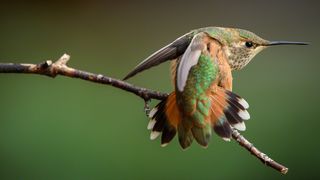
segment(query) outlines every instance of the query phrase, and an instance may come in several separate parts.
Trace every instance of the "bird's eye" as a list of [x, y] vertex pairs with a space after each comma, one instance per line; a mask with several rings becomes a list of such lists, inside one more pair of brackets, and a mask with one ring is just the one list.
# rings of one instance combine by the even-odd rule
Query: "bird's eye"
[[245, 45], [248, 49], [249, 48], [253, 47], [253, 43], [249, 41], [247, 41], [246, 43], [245, 41]]

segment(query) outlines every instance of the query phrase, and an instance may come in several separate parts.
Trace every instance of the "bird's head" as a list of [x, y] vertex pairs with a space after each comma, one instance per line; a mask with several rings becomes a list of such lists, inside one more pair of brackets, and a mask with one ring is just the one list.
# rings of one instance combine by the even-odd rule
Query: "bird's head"
[[247, 65], [253, 58], [256, 55], [264, 49], [270, 46], [279, 45], [306, 45], [307, 43], [302, 42], [280, 41], [270, 41], [266, 40], [251, 32], [246, 30], [233, 28], [222, 28], [218, 27], [211, 32], [208, 29], [208, 33], [215, 38], [220, 42], [227, 58], [230, 66], [233, 70], [237, 70], [241, 69]]

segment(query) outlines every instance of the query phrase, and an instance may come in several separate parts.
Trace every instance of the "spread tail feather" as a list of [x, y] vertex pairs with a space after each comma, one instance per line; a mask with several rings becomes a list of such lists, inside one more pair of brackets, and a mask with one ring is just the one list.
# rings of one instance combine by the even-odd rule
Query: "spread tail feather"
[[150, 139], [153, 140], [157, 138], [161, 133], [161, 146], [164, 147], [171, 141], [178, 132], [178, 136], [180, 145], [184, 150], [191, 145], [193, 141], [194, 136], [191, 130], [191, 124], [186, 121], [182, 124], [182, 119], [178, 108], [176, 102], [176, 96], [174, 91], [166, 99], [162, 101], [154, 108], [150, 111], [149, 116], [150, 120], [147, 129], [151, 130]]
[[150, 111], [149, 116], [150, 120], [147, 128], [151, 130], [150, 139], [153, 140], [161, 135], [161, 146], [163, 147], [170, 143], [178, 132], [179, 143], [184, 150], [191, 145], [194, 138], [202, 147], [207, 147], [211, 137], [212, 131], [213, 130], [225, 140], [229, 141], [231, 137], [233, 128], [243, 131], [246, 129], [244, 122], [244, 120], [248, 120], [250, 116], [247, 110], [249, 106], [245, 100], [232, 92], [217, 86], [217, 88], [211, 91], [210, 94], [211, 107], [208, 116], [208, 121], [202, 124], [196, 123], [185, 118], [183, 120], [177, 105], [175, 92], [171, 93], [166, 99], [162, 101], [154, 108]]
[[218, 87], [213, 91], [212, 91], [210, 96], [212, 104], [211, 109], [211, 123], [212, 121], [214, 131], [225, 140], [229, 141], [231, 137], [232, 133], [231, 128], [235, 128], [243, 132], [246, 128], [244, 121], [250, 119], [250, 116], [247, 110], [249, 107], [248, 103], [244, 99], [232, 92], [227, 90], [220, 87]]
[[178, 108], [176, 104], [176, 99], [175, 94], [173, 91], [166, 99], [162, 101], [154, 108], [150, 111], [149, 116], [150, 120], [147, 129], [151, 130], [150, 139], [152, 140], [156, 139], [161, 133], [161, 146], [165, 146], [173, 139], [177, 132], [178, 126], [181, 120]]

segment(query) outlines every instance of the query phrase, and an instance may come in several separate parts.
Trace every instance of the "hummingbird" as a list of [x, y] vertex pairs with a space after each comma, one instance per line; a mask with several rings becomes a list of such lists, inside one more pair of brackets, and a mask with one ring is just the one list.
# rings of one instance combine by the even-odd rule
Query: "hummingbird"
[[125, 80], [147, 69], [167, 61], [171, 61], [171, 75], [174, 86], [174, 91], [164, 100], [159, 103], [150, 111], [149, 116], [150, 120], [148, 124], [147, 129], [151, 130], [150, 139], [153, 140], [161, 135], [161, 146], [166, 146], [178, 133], [178, 139], [181, 147], [185, 149], [189, 147], [195, 138], [197, 143], [203, 147], [208, 147], [213, 131], [225, 141], [230, 141], [233, 128], [237, 130], [244, 131], [246, 127], [244, 122], [250, 119], [248, 111], [249, 105], [245, 99], [232, 92], [232, 70], [242, 70], [259, 52], [268, 47], [279, 45], [308, 45], [304, 42], [278, 41], [268, 41], [249, 31], [243, 29], [218, 27], [206, 27], [193, 30], [183, 35], [164, 47], [152, 54], [135, 67], [124, 79]]

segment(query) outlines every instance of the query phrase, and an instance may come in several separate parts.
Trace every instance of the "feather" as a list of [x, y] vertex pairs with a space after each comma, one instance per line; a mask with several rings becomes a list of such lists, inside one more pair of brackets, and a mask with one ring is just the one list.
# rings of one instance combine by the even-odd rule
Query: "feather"
[[156, 122], [156, 120], [155, 119], [151, 119], [148, 124], [147, 128], [148, 130], [152, 130]]
[[249, 107], [249, 105], [245, 99], [241, 98], [238, 100], [239, 104], [240, 104], [246, 109], [250, 108]]
[[166, 46], [157, 51], [148, 57], [135, 67], [131, 72], [127, 74], [123, 80], [129, 79], [131, 77], [142, 71], [162, 63], [166, 61], [175, 59], [183, 54], [190, 42], [192, 37], [192, 33], [190, 32], [178, 38], [174, 41]]
[[175, 127], [172, 126], [167, 123], [166, 124], [163, 129], [161, 139], [161, 146], [164, 147], [173, 139], [176, 134], [176, 130]]
[[225, 118], [222, 118], [217, 121], [217, 122], [214, 126], [214, 130], [217, 134], [223, 138], [228, 139], [232, 138], [231, 137], [231, 133], [232, 133], [230, 124], [229, 124]]
[[157, 118], [156, 122], [152, 129], [152, 131], [162, 132], [162, 131], [164, 127], [164, 125], [167, 119], [166, 118], [165, 114], [163, 113], [164, 114], [160, 114]]
[[240, 123], [233, 124], [233, 127], [237, 129], [237, 130], [244, 131], [246, 130], [246, 127], [244, 122], [238, 122]]
[[149, 131], [151, 129], [150, 138], [152, 141], [161, 135], [161, 146], [164, 147], [174, 138], [177, 132], [177, 129], [178, 125], [181, 121], [180, 116], [176, 103], [176, 97], [175, 93], [171, 93], [166, 99], [157, 104], [155, 108], [153, 108], [149, 114], [150, 121], [149, 122], [147, 127]]
[[198, 143], [199, 144], [204, 147], [207, 147], [209, 142], [211, 138], [211, 124], [208, 123], [205, 127], [203, 127], [193, 126], [191, 129], [193, 136], [196, 140]]
[[250, 116], [246, 108], [249, 107], [248, 103], [242, 98], [230, 91], [224, 89], [220, 87], [215, 87], [216, 91], [211, 91], [211, 95], [212, 105], [211, 111], [213, 115], [212, 121], [214, 124], [214, 128], [215, 132], [223, 138], [231, 138], [229, 137], [224, 137], [230, 135], [229, 130], [228, 124], [233, 127], [243, 132], [246, 128], [244, 120], [249, 120]]
[[153, 119], [153, 118], [155, 114], [158, 110], [158, 108], [156, 107], [152, 109], [149, 113], [148, 117], [152, 119]]
[[204, 33], [200, 33], [196, 35], [195, 35], [192, 40], [190, 44], [182, 56], [182, 57], [178, 66], [177, 75], [177, 86], [179, 91], [182, 92], [184, 88], [185, 87], [189, 72], [192, 67], [198, 63], [198, 60], [201, 54], [201, 52], [204, 47], [202, 40], [205, 35]]
[[184, 149], [188, 148], [192, 143], [193, 141], [193, 136], [191, 132], [191, 130], [189, 130], [183, 127], [182, 123], [181, 125], [178, 126], [178, 135], [180, 146]]
[[153, 140], [155, 140], [160, 134], [160, 132], [156, 131], [152, 131], [150, 135], [150, 139]]
[[249, 120], [250, 119], [250, 115], [247, 110], [243, 110], [239, 111], [238, 115], [244, 120]]

